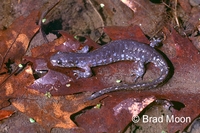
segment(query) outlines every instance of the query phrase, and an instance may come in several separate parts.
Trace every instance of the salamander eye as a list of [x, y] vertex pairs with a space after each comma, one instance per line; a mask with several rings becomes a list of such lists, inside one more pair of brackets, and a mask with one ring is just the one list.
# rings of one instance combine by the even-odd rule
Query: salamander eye
[[58, 58], [57, 63], [58, 65], [62, 65], [62, 61], [59, 59]]

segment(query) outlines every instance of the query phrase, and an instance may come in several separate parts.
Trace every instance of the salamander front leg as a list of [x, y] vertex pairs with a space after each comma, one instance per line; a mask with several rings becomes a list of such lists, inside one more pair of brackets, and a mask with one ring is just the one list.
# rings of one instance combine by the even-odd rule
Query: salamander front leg
[[138, 65], [138, 66], [137, 70], [134, 70], [133, 72], [136, 76], [134, 80], [136, 82], [137, 79], [139, 78], [143, 78], [143, 76], [145, 73], [145, 69], [144, 62], [140, 61]]
[[85, 70], [85, 72], [79, 71], [80, 70], [75, 70], [73, 71], [75, 76], [76, 74], [77, 76], [77, 78], [87, 78], [92, 76], [92, 72], [90, 67], [89, 66], [85, 66], [83, 67], [79, 67]]

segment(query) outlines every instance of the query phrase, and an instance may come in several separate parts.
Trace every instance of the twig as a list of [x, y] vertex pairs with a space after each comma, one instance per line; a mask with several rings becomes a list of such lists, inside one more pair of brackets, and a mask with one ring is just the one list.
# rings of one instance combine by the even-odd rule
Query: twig
[[177, 16], [177, 0], [175, 0], [175, 9], [174, 14], [175, 20], [177, 24], [178, 27], [180, 27], [180, 26]]
[[[92, 7], [99, 17], [102, 24], [101, 28], [102, 27], [105, 27], [104, 22], [101, 15], [100, 14], [94, 6], [92, 2], [90, 1], [92, 0], [88, 0], [88, 1]], [[103, 32], [102, 30], [101, 35], [102, 37]], [[98, 38], [95, 42], [100, 39]]]
[[59, 0], [58, 1], [45, 10], [40, 17], [38, 25], [40, 26], [40, 33], [42, 33], [42, 35], [45, 41], [45, 43], [48, 43], [49, 42], [43, 29], [43, 22], [42, 21], [43, 19], [49, 12], [50, 11], [61, 1]]
[[11, 45], [8, 49], [5, 54], [2, 58], [2, 61], [0, 65], [0, 70], [1, 70], [6, 57], [9, 52], [13, 46], [21, 32], [22, 28], [21, 28], [19, 32], [15, 38], [15, 39], [12, 43]]

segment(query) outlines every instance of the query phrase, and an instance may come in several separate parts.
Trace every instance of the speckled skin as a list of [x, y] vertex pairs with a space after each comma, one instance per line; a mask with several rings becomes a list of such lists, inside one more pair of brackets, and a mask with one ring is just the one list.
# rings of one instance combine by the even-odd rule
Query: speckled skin
[[169, 68], [166, 61], [165, 60], [162, 55], [153, 48], [145, 44], [130, 40], [117, 40], [109, 43], [96, 50], [89, 52], [87, 51], [89, 50], [78, 52], [80, 53], [67, 53], [59, 52], [51, 57], [51, 62], [53, 66], [68, 67], [76, 67], [81, 68], [85, 70], [85, 72], [83, 72], [76, 70], [74, 71], [77, 76], [80, 77], [86, 78], [92, 76], [91, 67], [101, 66], [102, 65], [106, 65], [115, 62], [128, 60], [128, 61], [132, 60], [138, 63], [139, 64], [138, 69], [134, 71], [134, 74], [136, 74], [136, 76], [135, 80], [139, 79], [138, 78], [143, 76], [145, 72], [145, 68], [144, 65], [150, 62], [160, 69], [161, 73], [159, 78], [151, 82], [134, 84], [125, 84], [121, 86], [117, 86], [104, 89], [94, 93], [88, 98], [89, 100], [94, 99], [106, 93], [119, 90], [125, 90], [147, 88], [157, 87], [160, 84], [165, 80], [169, 72]]

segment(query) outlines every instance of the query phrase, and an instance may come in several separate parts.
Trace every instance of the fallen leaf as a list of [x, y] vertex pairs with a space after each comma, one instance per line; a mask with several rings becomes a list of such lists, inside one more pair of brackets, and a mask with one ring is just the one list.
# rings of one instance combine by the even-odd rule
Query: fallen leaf
[[[9, 105], [8, 102], [6, 105], [5, 103], [8, 99], [12, 97], [12, 98], [17, 97], [24, 93], [24, 88], [31, 82], [29, 81], [34, 81], [31, 78], [27, 80], [28, 75], [26, 74], [23, 75], [19, 74], [16, 77], [14, 74], [15, 70], [19, 69], [18, 68], [18, 64], [23, 64], [22, 59], [22, 58], [25, 54], [29, 45], [29, 42], [33, 36], [38, 30], [39, 26], [36, 25], [35, 21], [37, 17], [38, 12], [36, 11], [35, 11], [25, 18], [23, 17], [18, 18], [7, 30], [1, 32], [3, 36], [0, 36], [0, 46], [2, 47], [0, 50], [0, 72], [5, 74], [0, 75], [1, 98], [0, 108], [2, 108]], [[9, 74], [8, 68], [9, 69], [11, 69]]]
[[[104, 30], [105, 33], [109, 35], [108, 36], [113, 40], [126, 39], [138, 40], [136, 41], [140, 42], [144, 43], [149, 44], [149, 40], [147, 39], [142, 31], [139, 26], [111, 26], [109, 27], [105, 27]], [[116, 29], [120, 30], [122, 32], [118, 32]]]
[[[92, 92], [114, 85], [120, 85], [114, 81], [121, 79], [124, 82], [133, 82], [133, 77], [129, 74], [132, 69], [133, 65], [132, 63], [128, 62], [126, 62], [126, 67], [124, 67], [124, 62], [118, 62], [114, 64], [108, 65], [107, 66], [107, 67], [102, 66], [94, 68], [93, 69], [95, 76], [93, 76], [89, 78], [83, 78], [77, 79], [72, 70], [76, 69], [78, 68], [67, 68], [53, 67], [49, 62], [50, 56], [48, 56], [53, 54], [45, 55], [49, 53], [46, 53], [42, 55], [45, 57], [41, 63], [42, 58], [32, 58], [26, 57], [26, 59], [32, 62], [33, 62], [34, 70], [36, 71], [45, 70], [49, 72], [44, 76], [36, 80], [33, 85], [30, 86], [30, 88], [34, 89], [43, 93], [50, 92], [51, 92], [52, 95], [57, 96], [78, 93], [88, 91], [94, 91]], [[100, 47], [100, 46], [90, 41], [91, 40], [87, 41], [83, 44], [78, 43], [73, 37], [66, 33], [62, 32], [62, 35], [63, 33], [65, 39], [70, 41], [67, 43], [65, 42], [59, 46], [54, 47], [54, 49], [59, 47], [59, 50], [63, 49], [64, 50], [71, 51], [75, 51], [79, 49], [79, 47], [81, 47], [85, 45], [88, 45], [94, 49]], [[136, 36], [132, 38], [134, 39], [140, 38], [141, 42], [144, 37], [143, 41], [147, 41], [146, 39], [139, 28], [135, 28], [139, 30], [131, 30], [125, 33], [129, 34], [133, 34], [140, 33]], [[113, 37], [117, 35], [111, 31], [115, 31], [116, 27], [110, 27], [108, 28], [104, 28], [106, 29], [108, 34], [112, 33]], [[46, 43], [44, 46], [40, 46], [36, 48], [37, 50], [38, 51], [42, 50], [45, 45], [46, 47]], [[69, 88], [65, 85], [67, 85], [70, 84]], [[74, 45], [73, 48], [69, 44]], [[126, 37], [126, 34], [121, 35]], [[120, 31], [121, 27], [119, 27]], [[144, 79], [148, 79], [150, 78], [146, 78]], [[125, 28], [128, 29], [129, 27]], [[52, 46], [51, 44], [50, 47]], [[126, 76], [128, 77], [123, 77]]]
[[[133, 114], [139, 114], [141, 110], [151, 103], [156, 99], [166, 99], [169, 101], [177, 101], [186, 106], [184, 106], [178, 110], [172, 109], [172, 114], [179, 117], [191, 117], [192, 120], [198, 116], [200, 107], [199, 105], [198, 92], [200, 75], [197, 72], [200, 64], [198, 62], [199, 57], [198, 52], [188, 39], [182, 37], [170, 27], [162, 29], [166, 37], [163, 46], [160, 50], [168, 57], [171, 62], [170, 67], [175, 70], [171, 72], [172, 77], [166, 84], [161, 87], [149, 90], [139, 91], [136, 90], [115, 92], [104, 95], [95, 101], [97, 105], [99, 100], [102, 105], [100, 109], [94, 109], [90, 107], [96, 105], [91, 101], [87, 101], [91, 103], [84, 104], [84, 100], [89, 95], [84, 95], [79, 99], [74, 97], [81, 94], [68, 96], [59, 96], [62, 95], [74, 94], [86, 91], [95, 92], [104, 88], [125, 83], [132, 83], [134, 78], [130, 74], [130, 70], [136, 67], [128, 62], [122, 62], [110, 64], [110, 65], [93, 68], [94, 76], [90, 78], [82, 79], [77, 79], [71, 71], [78, 68], [64, 68], [52, 67], [49, 61], [51, 54], [53, 54], [48, 51], [55, 52], [58, 50], [66, 50], [76, 40], [70, 41], [65, 48], [66, 43], [64, 39], [60, 43], [62, 47], [56, 49], [54, 45], [56, 41], [49, 47], [45, 45], [35, 48], [33, 63], [35, 66], [35, 70], [48, 70], [47, 74], [35, 81], [33, 89], [44, 93], [48, 92], [53, 95], [49, 98], [44, 96], [44, 94], [33, 94], [25, 92], [23, 94], [24, 98], [13, 99], [12, 102], [15, 107], [37, 121], [42, 125], [50, 130], [53, 127], [60, 127], [69, 129], [74, 128], [78, 125], [88, 132], [94, 132], [100, 125], [99, 132], [107, 132], [112, 131], [114, 132], [123, 131], [130, 122]], [[138, 32], [134, 33], [131, 27], [110, 27], [107, 29], [105, 28], [106, 33], [114, 40], [126, 38], [127, 39], [133, 39], [143, 36], [142, 32]], [[147, 71], [142, 82], [145, 81], [150, 81], [158, 76], [158, 70], [156, 69], [151, 65], [147, 65]], [[169, 123], [169, 132], [183, 131], [189, 123]], [[70, 48], [70, 50], [75, 51], [84, 46], [76, 41], [75, 47]], [[146, 21], [145, 17], [140, 16], [137, 20], [142, 18], [144, 23]], [[97, 44], [90, 42], [92, 46], [99, 48]], [[73, 117], [77, 125], [69, 118]], [[65, 39], [70, 38], [66, 34], [67, 38], [63, 33]], [[116, 79], [123, 82], [116, 83]], [[13, 87], [8, 86], [11, 91]], [[55, 45], [59, 46], [59, 41]], [[149, 22], [146, 26], [150, 26]], [[94, 124], [87, 124], [89, 123], [96, 123]], [[120, 34], [119, 38], [116, 37]], [[135, 35], [139, 35], [136, 38]], [[40, 52], [36, 51], [40, 49]], [[13, 95], [13, 93], [7, 93]], [[56, 95], [61, 97], [55, 97]], [[46, 49], [42, 51], [45, 47]]]
[[[72, 72], [71, 69], [65, 70], [65, 73], [62, 73], [63, 69], [61, 68], [56, 68], [51, 66], [53, 65], [47, 65], [50, 64], [49, 61], [51, 54], [53, 53], [49, 53], [49, 51], [58, 51], [60, 50], [66, 52], [79, 50], [79, 48], [85, 46], [83, 45], [87, 45], [91, 47], [91, 49], [95, 49], [99, 47], [99, 46], [88, 38], [85, 42], [86, 43], [82, 44], [76, 40], [75, 41], [74, 37], [65, 32], [61, 31], [60, 32], [63, 36], [62, 38], [50, 43], [51, 44], [45, 44], [41, 46], [33, 48], [32, 50], [32, 54], [36, 55], [38, 57], [24, 57], [24, 59], [25, 59], [32, 62], [34, 71], [39, 73], [40, 71], [42, 72], [46, 71], [46, 75], [36, 80], [35, 81], [30, 87], [31, 88], [43, 93], [49, 92], [53, 95], [63, 95], [76, 93], [85, 91], [85, 87], [80, 90], [81, 89], [72, 89], [74, 88], [78, 88], [78, 87], [81, 82], [82, 85], [85, 81], [80, 81], [80, 83], [75, 83], [76, 79], [76, 77], [74, 77]], [[45, 48], [47, 50], [42, 50], [48, 45], [48, 48]], [[67, 85], [71, 85], [68, 88]], [[68, 41], [66, 41], [62, 40], [64, 39]], [[61, 71], [62, 71], [62, 72], [58, 72]]]
[[[192, 120], [199, 116], [199, 112], [200, 108], [199, 103], [199, 93], [198, 93], [200, 74], [196, 72], [200, 65], [198, 61], [199, 57], [198, 51], [191, 43], [188, 38], [183, 38], [176, 32], [172, 28], [171, 33], [167, 28], [163, 29], [163, 30], [167, 38], [163, 45], [162, 49], [171, 61], [173, 65], [175, 71], [173, 77], [169, 81], [169, 82], [162, 86], [154, 89], [141, 91], [134, 91], [134, 90], [127, 92], [123, 91], [119, 92], [114, 92], [105, 95], [112, 95], [112, 97], [104, 98], [106, 99], [101, 100], [102, 104], [109, 109], [105, 111], [103, 105], [100, 110], [96, 110], [95, 109], [96, 113], [93, 112], [94, 110], [89, 111], [77, 117], [77, 123], [89, 131], [93, 132], [96, 128], [97, 130], [97, 126], [102, 127], [99, 131], [107, 132], [111, 130], [115, 132], [118, 131], [124, 131], [125, 127], [126, 127], [127, 123], [131, 122], [131, 116], [124, 115], [124, 112], [120, 113], [118, 118], [123, 117], [127, 119], [121, 119], [116, 122], [116, 118], [111, 117], [114, 115], [113, 108], [115, 106], [123, 100], [127, 100], [131, 97], [137, 98], [153, 96], [157, 99], [166, 99], [170, 101], [177, 101], [183, 104], [182, 108], [178, 109], [179, 110], [173, 109], [171, 114], [179, 118], [184, 117], [184, 118], [188, 117]], [[168, 131], [171, 132], [183, 131], [186, 126], [190, 124], [189, 122], [181, 123], [183, 122], [176, 122], [178, 123], [172, 122], [174, 123], [168, 123]], [[84, 122], [86, 117], [89, 123], [90, 122], [95, 119], [95, 125], [90, 126]], [[110, 123], [115, 123], [113, 125]], [[121, 124], [124, 126], [119, 126]], [[106, 120], [103, 119], [106, 118]]]
[[122, 2], [134, 12], [134, 16], [131, 23], [132, 25], [136, 25], [140, 26], [140, 27], [145, 34], [146, 35], [147, 35], [151, 38], [155, 36], [158, 32], [162, 30], [163, 27], [167, 20], [165, 19], [167, 18], [166, 15], [167, 14], [165, 4], [154, 4], [150, 2], [152, 1], [140, 0], [121, 0], [121, 2]]
[[178, 0], [178, 2], [182, 8], [185, 12], [190, 13], [191, 11], [191, 5], [190, 5], [188, 0]]
[[29, 44], [30, 39], [32, 38], [34, 34], [38, 31], [39, 27], [39, 26], [36, 25], [35, 20], [37, 16], [38, 12], [34, 11], [36, 12], [33, 12], [27, 17], [26, 18], [22, 17], [18, 18], [7, 30], [5, 30], [0, 38], [0, 44], [2, 47], [2, 48], [0, 52], [1, 56], [1, 58], [0, 62], [1, 66], [10, 58], [14, 60], [17, 64], [21, 63], [21, 60], [24, 55], [25, 54]]
[[0, 110], [0, 120], [2, 120], [10, 117], [14, 112], [15, 111], [7, 110]]
[[124, 131], [124, 129], [132, 120], [136, 122], [138, 117], [138, 116], [143, 109], [150, 104], [155, 100], [155, 97], [141, 97], [139, 98], [119, 96], [120, 97], [114, 97], [111, 101], [110, 97], [102, 101], [102, 107], [99, 109], [92, 108], [94, 109], [89, 110], [83, 114], [76, 117], [76, 121], [80, 127], [84, 128], [86, 132], [90, 133], [95, 132], [120, 132]]
[[74, 114], [87, 107], [95, 104], [91, 102], [84, 102], [84, 98], [83, 96], [79, 97], [69, 96], [51, 97], [49, 98], [44, 95], [32, 90], [30, 90], [29, 93], [24, 94], [21, 98], [12, 100], [12, 105], [14, 106], [20, 111], [24, 113], [33, 119], [38, 123], [44, 127], [47, 131], [50, 131], [53, 127], [62, 128], [71, 129], [71, 131], [75, 130], [75, 128], [79, 128], [77, 126], [71, 119], [72, 114]]

